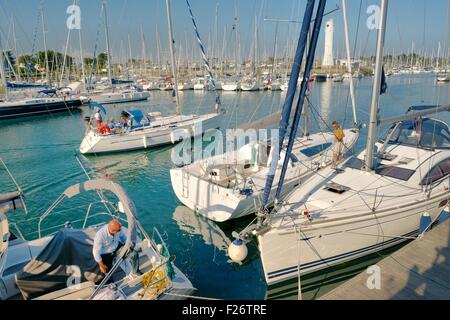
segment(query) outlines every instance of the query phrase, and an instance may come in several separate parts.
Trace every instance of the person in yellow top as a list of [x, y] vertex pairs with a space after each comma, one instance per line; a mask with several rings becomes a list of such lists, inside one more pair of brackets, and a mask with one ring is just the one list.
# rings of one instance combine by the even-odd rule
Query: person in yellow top
[[336, 168], [342, 157], [344, 149], [344, 142], [343, 142], [345, 135], [343, 130], [340, 126], [336, 121], [333, 121], [332, 126], [334, 130], [334, 141], [333, 152], [332, 169], [336, 169]]

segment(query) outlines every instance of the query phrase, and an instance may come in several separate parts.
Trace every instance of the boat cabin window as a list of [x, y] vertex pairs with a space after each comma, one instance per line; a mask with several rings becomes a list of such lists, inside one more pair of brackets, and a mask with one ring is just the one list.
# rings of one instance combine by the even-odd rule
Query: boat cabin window
[[399, 144], [413, 146], [420, 146], [426, 148], [433, 149], [437, 148], [442, 149], [450, 148], [450, 131], [447, 125], [442, 121], [426, 118], [424, 119], [403, 121], [400, 125], [393, 125], [389, 130], [386, 136], [389, 136], [393, 129], [394, 131], [389, 142], [391, 144]]
[[[394, 166], [390, 165], [377, 165], [379, 166], [375, 169], [375, 173], [387, 177], [389, 177], [405, 181], [408, 181], [415, 172], [415, 170], [408, 169]], [[363, 166], [363, 161], [355, 157], [352, 157], [345, 163], [345, 167], [360, 170], [362, 170]]]
[[314, 146], [300, 150], [301, 153], [308, 157], [312, 157], [320, 153], [329, 148], [332, 144], [333, 143], [327, 143], [315, 146]]
[[441, 162], [431, 169], [427, 175], [423, 179], [421, 183], [421, 185], [425, 185], [433, 183], [449, 175], [450, 173], [450, 158], [447, 158], [447, 159]]

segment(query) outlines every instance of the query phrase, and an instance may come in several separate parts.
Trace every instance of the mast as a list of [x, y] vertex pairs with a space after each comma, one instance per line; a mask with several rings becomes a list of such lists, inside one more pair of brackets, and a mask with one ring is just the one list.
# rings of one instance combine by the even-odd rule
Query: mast
[[129, 32], [127, 37], [128, 41], [128, 53], [129, 59], [127, 64], [129, 69], [131, 69], [134, 74], [134, 65], [132, 56], [131, 43], [130, 39], [130, 35]]
[[[15, 29], [15, 17], [13, 14], [12, 21], [12, 26], [14, 41], [14, 52], [16, 59], [18, 58], [17, 43], [17, 41]], [[17, 69], [17, 73], [18, 81], [21, 82], [20, 68], [18, 67]], [[18, 65], [18, 63], [15, 64]]]
[[3, 58], [3, 48], [1, 38], [1, 31], [0, 34], [0, 65], [1, 77], [3, 85], [5, 89], [5, 95], [7, 101], [8, 99], [8, 90], [6, 77], [4, 65]]
[[176, 114], [179, 115], [181, 114], [179, 98], [178, 89], [177, 66], [176, 68], [175, 53], [174, 40], [173, 35], [172, 20], [171, 5], [170, 0], [166, 0], [166, 5], [168, 21], [169, 35], [169, 40], [171, 59], [172, 69], [174, 84], [174, 88], [176, 100]]
[[65, 69], [67, 57], [68, 45], [69, 47], [70, 34], [71, 30], [69, 28], [68, 31], [66, 40], [66, 44], [64, 50], [63, 64], [62, 67], [60, 81], [60, 87], [62, 87], [62, 83], [64, 76]]
[[41, 21], [43, 37], [44, 53], [45, 59], [46, 77], [46, 81], [47, 85], [51, 86], [50, 73], [49, 67], [48, 56], [46, 40], [45, 22], [44, 15], [44, 2], [45, 1], [41, 0]]
[[345, 38], [345, 42], [347, 58], [347, 68], [350, 78], [350, 93], [352, 105], [353, 117], [353, 121], [355, 125], [357, 123], [356, 106], [354, 90], [354, 86], [352, 74], [351, 55], [350, 48], [349, 35], [348, 24], [346, 4], [346, 0], [342, 0], [342, 6], [344, 22]]
[[111, 88], [114, 92], [114, 89], [112, 81], [112, 77], [111, 58], [110, 50], [109, 37], [108, 22], [107, 18], [106, 1], [107, 0], [103, 0], [102, 3], [103, 8], [105, 17], [105, 34], [106, 38], [107, 54], [108, 72], [108, 76]]
[[273, 78], [275, 70], [277, 54], [278, 40], [278, 39], [279, 21], [276, 21], [275, 34], [274, 48], [272, 68], [272, 78]]
[[[281, 151], [287, 131], [291, 115], [292, 107], [294, 100], [302, 62], [306, 48], [306, 42], [309, 29], [314, 8], [315, 0], [307, 0], [306, 11], [305, 9], [304, 17], [293, 64], [292, 65], [291, 75], [287, 92], [280, 118], [278, 143], [273, 146], [274, 150], [272, 153], [272, 160], [271, 158], [269, 173], [266, 180], [261, 207], [261, 211], [265, 213], [268, 209], [267, 206], [277, 168]], [[262, 223], [262, 215], [260, 213], [258, 219], [258, 224]]]
[[379, 100], [382, 76], [383, 57], [385, 36], [387, 15], [388, 0], [381, 0], [381, 19], [378, 32], [377, 49], [374, 83], [373, 88], [371, 105], [370, 118], [366, 148], [365, 171], [370, 171], [375, 168], [374, 155], [374, 148], [377, 138], [377, 129]]
[[237, 78], [238, 72], [238, 37], [237, 22], [238, 18], [237, 17], [237, 6], [235, 6], [235, 14], [233, 27], [235, 32], [235, 74]]
[[80, 52], [80, 56], [82, 71], [82, 76], [84, 89], [86, 90], [86, 73], [84, 61], [83, 56], [83, 49], [82, 42], [81, 27], [78, 31], [79, 35], [79, 42]]
[[146, 70], [146, 47], [144, 35], [143, 29], [141, 23], [140, 29], [141, 33], [142, 51], [142, 58], [143, 60], [141, 70], [141, 77], [142, 77], [146, 76], [144, 75]]
[[256, 15], [255, 17], [255, 35], [254, 52], [254, 75], [257, 76], [258, 64], [258, 19]]

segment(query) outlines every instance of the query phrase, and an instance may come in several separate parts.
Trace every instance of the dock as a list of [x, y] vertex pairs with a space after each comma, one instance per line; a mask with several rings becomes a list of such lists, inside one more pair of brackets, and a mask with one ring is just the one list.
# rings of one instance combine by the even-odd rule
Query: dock
[[378, 286], [372, 272], [363, 272], [321, 297], [320, 300], [436, 300], [450, 299], [450, 218], [425, 233], [423, 237], [412, 241], [391, 255], [378, 262], [379, 271]]

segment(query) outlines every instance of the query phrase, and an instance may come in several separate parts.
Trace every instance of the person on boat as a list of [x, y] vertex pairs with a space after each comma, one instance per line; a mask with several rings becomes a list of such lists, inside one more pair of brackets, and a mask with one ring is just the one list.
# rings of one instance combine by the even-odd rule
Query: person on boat
[[100, 128], [101, 125], [103, 120], [102, 119], [101, 112], [100, 114], [100, 109], [98, 108], [96, 108], [96, 113], [95, 111], [94, 117], [96, 124], [97, 129]]
[[215, 107], [215, 111], [216, 113], [220, 113], [221, 107], [221, 102], [219, 92], [216, 92], [216, 96], [215, 103], [216, 101]]
[[129, 119], [128, 115], [126, 113], [122, 112], [120, 118], [121, 118], [120, 123], [123, 129], [125, 130], [131, 128], [131, 121]]
[[115, 118], [110, 118], [108, 125], [110, 129], [110, 132], [113, 133], [119, 133], [120, 131], [120, 127], [117, 126], [115, 120]]
[[[113, 266], [113, 261], [122, 246], [126, 243], [127, 239], [126, 233], [124, 231], [121, 224], [118, 220], [113, 219], [109, 223], [98, 230], [94, 238], [93, 253], [93, 257], [98, 264], [101, 272], [106, 275]], [[132, 249], [128, 256], [132, 270], [130, 271], [137, 276], [142, 274], [139, 270], [139, 260], [138, 253]], [[111, 277], [109, 282], [113, 281]]]
[[332, 169], [336, 169], [336, 168], [340, 161], [342, 157], [344, 149], [344, 142], [343, 142], [345, 135], [343, 130], [340, 126], [336, 121], [333, 121], [332, 126], [334, 130], [334, 139], [333, 154], [332, 165]]

